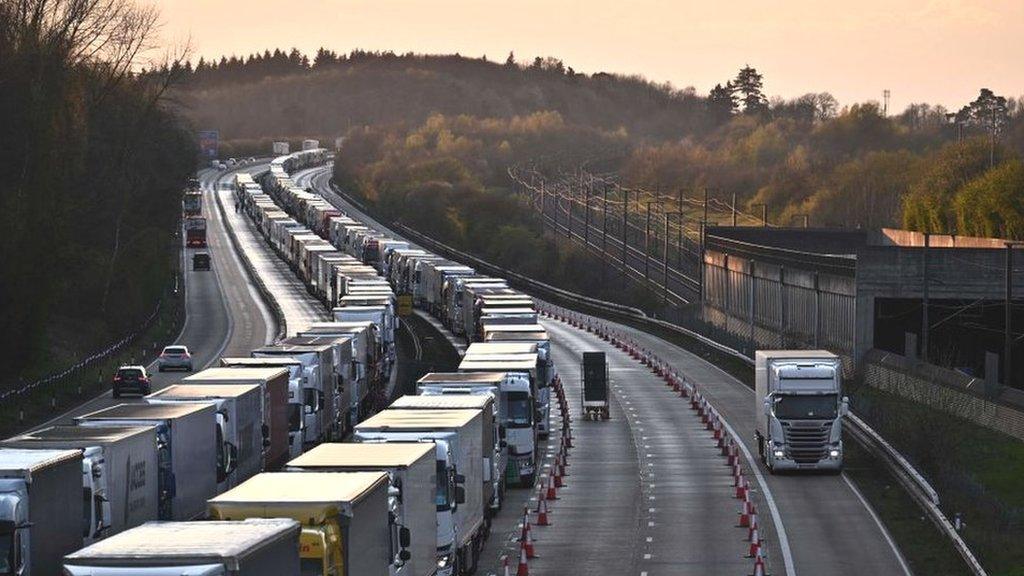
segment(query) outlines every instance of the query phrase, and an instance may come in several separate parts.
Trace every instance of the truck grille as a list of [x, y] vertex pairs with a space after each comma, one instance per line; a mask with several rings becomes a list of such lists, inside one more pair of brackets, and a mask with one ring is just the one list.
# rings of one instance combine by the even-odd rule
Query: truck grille
[[783, 422], [783, 428], [790, 457], [799, 464], [815, 464], [826, 456], [830, 429], [830, 425], [826, 423], [801, 423]]

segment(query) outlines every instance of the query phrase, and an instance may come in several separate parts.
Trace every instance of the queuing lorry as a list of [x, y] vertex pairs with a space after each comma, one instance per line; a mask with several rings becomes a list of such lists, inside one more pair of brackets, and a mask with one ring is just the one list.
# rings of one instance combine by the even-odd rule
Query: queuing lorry
[[848, 399], [842, 395], [842, 366], [840, 358], [831, 352], [820, 350], [758, 350], [755, 354], [755, 403], [756, 421], [755, 436], [761, 458], [770, 472], [781, 470], [826, 470], [840, 472], [843, 465], [842, 418], [848, 411]]
[[205, 248], [207, 245], [207, 223], [205, 218], [198, 216], [194, 216], [183, 219], [185, 232], [186, 244], [187, 248]]
[[320, 144], [318, 140], [312, 139], [304, 139], [302, 142], [302, 150], [305, 151], [315, 150], [320, 148]]
[[447, 477], [437, 474], [435, 460], [436, 446], [430, 442], [420, 443], [328, 443], [322, 444], [288, 463], [287, 470], [293, 472], [387, 472], [389, 479], [388, 507], [396, 520], [396, 530], [408, 529], [410, 558], [404, 562], [400, 558], [393, 564], [392, 576], [430, 576], [437, 572], [437, 517], [435, 495], [438, 490], [447, 491]]
[[0, 445], [4, 448], [63, 450], [82, 450], [80, 474], [83, 518], [81, 525], [82, 544], [85, 545], [157, 518], [158, 504], [156, 430], [151, 426], [121, 426], [103, 427], [53, 426], [5, 440]]
[[217, 477], [217, 492], [222, 493], [263, 470], [264, 466], [263, 449], [263, 412], [261, 387], [256, 384], [181, 384], [167, 387], [146, 397], [147, 402], [155, 404], [166, 403], [197, 402], [212, 403], [216, 408], [217, 437], [222, 445], [218, 450]]
[[120, 404], [76, 418], [77, 425], [97, 427], [150, 425], [156, 427], [157, 442], [158, 520], [192, 520], [205, 514], [205, 501], [216, 493], [218, 452], [223, 443], [218, 442], [214, 404], [202, 404], [158, 405], [154, 404]]
[[300, 555], [301, 574], [306, 575], [371, 576], [389, 576], [391, 564], [409, 559], [409, 552], [402, 546], [409, 538], [408, 530], [393, 530], [388, 508], [388, 475], [383, 472], [317, 473], [295, 473], [278, 472], [257, 475], [238, 487], [209, 501], [210, 518], [217, 520], [234, 520], [258, 518], [289, 518], [302, 523], [300, 540], [296, 547]]
[[[547, 340], [538, 342], [525, 342], [521, 341], [499, 342], [494, 341], [473, 343], [468, 347], [464, 356], [464, 361], [492, 361], [520, 363], [530, 376], [533, 384], [535, 406], [537, 413], [535, 421], [538, 434], [543, 440], [548, 437], [550, 430], [550, 391], [554, 375], [549, 353], [550, 345]], [[532, 369], [525, 368], [530, 362], [534, 363]]]
[[542, 414], [536, 399], [537, 390], [536, 379], [536, 359], [528, 356], [524, 357], [510, 356], [492, 356], [464, 357], [459, 366], [459, 371], [463, 373], [498, 373], [515, 375], [514, 383], [504, 384], [502, 390], [507, 390], [506, 397], [502, 402], [506, 411], [502, 419], [506, 427], [506, 441], [508, 445], [507, 477], [524, 486], [532, 486], [537, 472], [538, 424]]
[[[532, 399], [529, 378], [518, 372], [498, 372], [472, 371], [452, 373], [428, 373], [417, 382], [417, 394], [423, 396], [452, 395], [456, 396], [475, 395], [492, 396], [494, 401], [496, 436], [500, 453], [496, 460], [501, 485], [499, 495], [503, 496], [504, 488], [509, 482], [522, 483], [521, 473], [532, 474], [532, 467], [524, 462], [533, 462], [536, 446], [536, 439], [532, 417]], [[509, 465], [513, 459], [518, 463], [514, 466]]]
[[290, 457], [288, 447], [289, 413], [288, 392], [290, 384], [290, 373], [287, 365], [262, 365], [237, 363], [229, 367], [209, 368], [183, 379], [182, 383], [188, 385], [259, 385], [262, 393], [260, 412], [262, 421], [259, 427], [261, 438], [262, 456], [263, 469], [279, 470]]
[[265, 391], [267, 395], [266, 404], [270, 404], [270, 411], [265, 407], [264, 412], [270, 431], [270, 444], [265, 453], [266, 468], [270, 470], [278, 469], [287, 459], [302, 453], [304, 432], [303, 407], [303, 389], [304, 379], [302, 362], [295, 358], [275, 355], [261, 358], [243, 357], [221, 357], [221, 367], [234, 369], [271, 368], [283, 369], [287, 371], [287, 386], [284, 393], [285, 401], [283, 407], [280, 400], [281, 392], [277, 376], [272, 380]]
[[64, 576], [300, 576], [299, 547], [300, 524], [288, 519], [260, 519], [242, 521], [152, 522], [125, 532], [68, 555], [64, 559]]
[[453, 475], [454, 491], [447, 494], [437, 494], [438, 532], [437, 566], [439, 574], [470, 574], [476, 569], [482, 548], [490, 527], [489, 514], [484, 513], [489, 504], [483, 500], [483, 447], [481, 443], [483, 420], [480, 412], [468, 410], [398, 410], [386, 409], [356, 426], [354, 436], [356, 442], [418, 442], [429, 441], [446, 444], [449, 462], [437, 462], [437, 470]]
[[397, 322], [394, 313], [394, 309], [386, 306], [347, 306], [334, 308], [332, 313], [335, 321], [340, 322], [359, 322], [366, 321], [373, 322], [378, 328], [384, 345], [385, 359], [386, 363], [384, 377], [389, 376], [389, 371], [396, 359], [395, 340], [395, 330]]
[[251, 355], [257, 358], [281, 356], [299, 360], [303, 367], [303, 379], [301, 389], [303, 397], [302, 407], [303, 429], [303, 449], [325, 440], [331, 439], [332, 420], [336, 415], [332, 413], [333, 397], [340, 385], [334, 372], [334, 345], [329, 343], [311, 344], [308, 339], [299, 338], [286, 338], [275, 344], [254, 350]]
[[371, 393], [382, 389], [385, 364], [384, 350], [379, 331], [375, 323], [366, 322], [314, 322], [296, 334], [302, 337], [325, 336], [330, 337], [346, 337], [350, 339], [352, 354], [350, 376], [343, 391], [341, 405], [348, 408], [346, 431], [372, 411], [374, 399]]
[[501, 439], [495, 396], [490, 394], [447, 394], [445, 395], [405, 395], [392, 402], [388, 409], [403, 410], [467, 410], [480, 411], [483, 419], [481, 444], [485, 448], [482, 473], [483, 483], [483, 499], [489, 506], [489, 514], [493, 517], [502, 507], [505, 496], [505, 479], [507, 455], [504, 445], [505, 441]]
[[202, 202], [202, 194], [201, 189], [186, 190], [183, 196], [182, 205], [183, 215], [187, 217], [198, 216], [201, 214]]
[[275, 155], [285, 155], [289, 154], [289, 150], [290, 146], [289, 142], [285, 141], [273, 141], [272, 144], [272, 153]]
[[77, 450], [1, 448], [0, 453], [0, 551], [4, 551], [0, 563], [3, 573], [15, 576], [56, 576], [60, 574], [62, 556], [82, 547], [82, 450]]

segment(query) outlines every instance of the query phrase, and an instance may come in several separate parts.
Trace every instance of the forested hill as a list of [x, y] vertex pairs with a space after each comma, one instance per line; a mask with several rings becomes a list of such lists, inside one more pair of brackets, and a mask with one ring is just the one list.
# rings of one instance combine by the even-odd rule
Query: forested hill
[[[225, 153], [251, 154], [268, 150], [270, 138], [320, 137], [326, 145], [346, 134], [341, 162], [347, 182], [369, 198], [387, 202], [410, 197], [436, 201], [439, 194], [424, 192], [439, 183], [498, 192], [507, 185], [506, 167], [527, 162], [551, 173], [583, 168], [616, 174], [621, 184], [662, 191], [698, 191], [706, 187], [722, 201], [735, 195], [747, 210], [765, 203], [773, 224], [797, 224], [807, 215], [812, 225], [856, 227], [902, 226], [922, 230], [1024, 238], [1024, 163], [1024, 107], [1019, 99], [977, 86], [977, 98], [952, 110], [920, 102], [897, 112], [885, 110], [878, 102], [840, 103], [825, 91], [788, 98], [769, 97], [772, 82], [751, 66], [724, 75], [718, 85], [680, 90], [634, 77], [579, 73], [555, 58], [518, 62], [513, 55], [499, 62], [461, 57], [357, 52], [340, 56], [323, 48], [311, 59], [295, 50], [270, 52], [171, 70], [186, 79], [177, 95], [197, 128], [219, 128]], [[466, 193], [442, 201], [456, 212], [465, 201]], [[445, 166], [444, 175], [423, 166]]]
[[663, 139], [710, 131], [714, 124], [705, 112], [705, 100], [689, 91], [652, 84], [638, 77], [578, 74], [557, 59], [539, 59], [522, 66], [512, 61], [496, 62], [454, 56], [397, 55], [356, 52], [340, 57], [322, 49], [312, 61], [295, 51], [257, 54], [244, 59], [224, 59], [212, 66], [203, 61], [185, 71], [191, 79], [183, 101], [197, 126], [218, 128], [227, 139], [256, 138], [272, 135], [341, 134], [350, 127], [368, 124], [421, 123], [432, 113], [504, 118], [545, 110], [559, 112], [567, 122], [606, 129], [624, 128], [628, 133]]

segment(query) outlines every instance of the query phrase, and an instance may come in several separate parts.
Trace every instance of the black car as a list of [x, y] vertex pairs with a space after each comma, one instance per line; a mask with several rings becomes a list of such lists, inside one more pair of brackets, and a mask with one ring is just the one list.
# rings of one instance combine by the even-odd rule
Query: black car
[[113, 398], [120, 398], [123, 393], [128, 392], [133, 392], [143, 396], [147, 395], [151, 393], [151, 385], [150, 378], [144, 366], [122, 366], [118, 370], [114, 377], [112, 391]]
[[193, 255], [192, 259], [193, 271], [205, 270], [208, 271], [211, 267], [211, 259], [209, 253], [205, 252], [198, 252]]

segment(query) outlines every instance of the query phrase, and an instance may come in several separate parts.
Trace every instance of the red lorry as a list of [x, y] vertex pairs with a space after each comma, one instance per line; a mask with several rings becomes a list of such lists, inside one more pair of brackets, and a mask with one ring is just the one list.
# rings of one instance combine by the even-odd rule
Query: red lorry
[[207, 246], [206, 233], [206, 219], [201, 217], [190, 217], [184, 219], [184, 225], [186, 241], [186, 246], [191, 248], [195, 247], [199, 248], [203, 248]]

